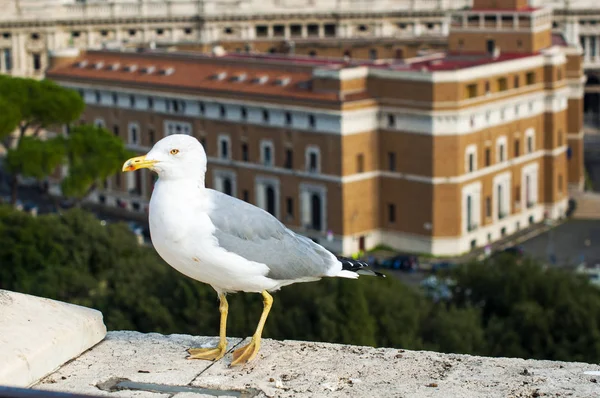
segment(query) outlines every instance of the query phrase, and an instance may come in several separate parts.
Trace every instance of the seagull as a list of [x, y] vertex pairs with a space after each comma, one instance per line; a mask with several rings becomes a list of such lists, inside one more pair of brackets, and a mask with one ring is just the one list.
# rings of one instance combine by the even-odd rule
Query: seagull
[[234, 350], [232, 366], [244, 364], [254, 359], [259, 352], [262, 332], [274, 298], [269, 294], [293, 283], [316, 281], [324, 277], [358, 278], [360, 274], [378, 276], [384, 275], [367, 269], [368, 263], [335, 255], [313, 241], [286, 228], [276, 217], [256, 206], [205, 186], [205, 176], [207, 168], [207, 156], [202, 144], [194, 137], [183, 134], [172, 134], [158, 141], [147, 154], [126, 160], [122, 168], [123, 172], [147, 168], [158, 174], [149, 205], [149, 222], [151, 239], [156, 251], [169, 265], [185, 275], [213, 287], [220, 301], [220, 334], [217, 348], [190, 348], [188, 359], [220, 360], [227, 352], [226, 327], [228, 308], [226, 294], [238, 292], [261, 293], [263, 298], [263, 311], [255, 332], [247, 346]]

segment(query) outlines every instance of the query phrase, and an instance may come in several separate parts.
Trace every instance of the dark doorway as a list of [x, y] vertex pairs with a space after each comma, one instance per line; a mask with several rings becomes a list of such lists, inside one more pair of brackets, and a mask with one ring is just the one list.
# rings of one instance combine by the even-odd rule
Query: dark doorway
[[495, 40], [487, 40], [486, 43], [487, 50], [488, 54], [492, 55], [494, 53], [495, 49]]
[[232, 183], [230, 179], [229, 178], [225, 178], [223, 181], [223, 192], [226, 194], [231, 196], [232, 194]]
[[312, 218], [311, 220], [312, 228], [319, 231], [322, 230], [321, 199], [320, 195], [314, 193], [311, 197], [311, 212]]
[[266, 202], [267, 212], [275, 216], [275, 191], [273, 187], [271, 186], [267, 186], [266, 191]]

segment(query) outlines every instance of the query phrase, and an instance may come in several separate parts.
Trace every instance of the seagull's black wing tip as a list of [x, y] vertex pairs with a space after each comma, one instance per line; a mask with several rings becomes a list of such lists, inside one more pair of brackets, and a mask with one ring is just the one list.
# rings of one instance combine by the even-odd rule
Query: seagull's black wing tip
[[365, 269], [371, 266], [365, 261], [357, 260], [341, 256], [337, 256], [338, 261], [342, 262], [342, 269], [345, 270], [355, 272], [359, 274], [366, 275], [376, 276], [381, 277], [386, 277], [385, 275], [379, 272], [370, 269]]

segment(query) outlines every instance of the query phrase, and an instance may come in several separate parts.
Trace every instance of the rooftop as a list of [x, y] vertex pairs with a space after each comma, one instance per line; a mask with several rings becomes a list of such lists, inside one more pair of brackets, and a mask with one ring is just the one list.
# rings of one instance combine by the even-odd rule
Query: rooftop
[[[218, 339], [213, 337], [149, 334], [127, 331], [110, 332], [97, 344], [97, 337], [89, 341], [90, 332], [104, 333], [96, 311], [55, 301], [0, 290], [0, 313], [11, 315], [0, 317], [0, 330], [13, 330], [8, 340], [5, 333], [0, 334], [7, 360], [0, 363], [0, 385], [30, 386], [34, 389], [106, 396], [157, 398], [168, 397], [184, 398], [218, 396], [273, 397], [306, 397], [310, 396], [355, 397], [390, 396], [431, 397], [525, 397], [548, 396], [590, 397], [598, 394], [599, 365], [592, 364], [501, 358], [490, 358], [453, 354], [308, 342], [263, 340], [261, 351], [256, 359], [242, 367], [230, 368], [231, 351], [245, 340], [240, 338], [229, 338], [229, 354], [215, 363], [185, 359], [187, 348], [215, 345]], [[9, 372], [18, 368], [18, 373], [33, 377], [28, 382], [16, 383]], [[40, 330], [50, 330], [48, 334], [35, 339], [19, 338], [20, 335], [32, 335]], [[75, 341], [86, 341], [86, 345], [72, 351]], [[66, 349], [71, 357], [56, 359]], [[88, 327], [82, 327], [87, 316]], [[24, 360], [27, 366], [20, 367]]]
[[[345, 60], [341, 58], [323, 58], [307, 56], [251, 53], [223, 53], [218, 55], [179, 51], [154, 50], [130, 51], [102, 50], [83, 53], [74, 61], [48, 70], [47, 77], [54, 79], [105, 81], [169, 87], [178, 87], [195, 90], [214, 90], [231, 92], [304, 99], [316, 99], [328, 101], [339, 101], [338, 94], [332, 91], [324, 92], [313, 91], [310, 83], [316, 69], [337, 70], [361, 66], [374, 70], [396, 71], [401, 79], [403, 72], [415, 72], [428, 73], [458, 70], [532, 57], [540, 54], [504, 53], [494, 55], [475, 53], [432, 53], [406, 60]], [[345, 97], [345, 101], [368, 98], [366, 91]], [[560, 37], [555, 42], [561, 44]]]

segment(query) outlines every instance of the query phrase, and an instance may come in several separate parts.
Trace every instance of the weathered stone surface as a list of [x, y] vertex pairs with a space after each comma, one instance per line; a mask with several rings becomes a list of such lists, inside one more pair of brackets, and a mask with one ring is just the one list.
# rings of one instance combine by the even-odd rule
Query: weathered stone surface
[[52, 300], [8, 291], [0, 289], [0, 385], [23, 387], [28, 386], [55, 370], [61, 365], [85, 351], [104, 338], [106, 331], [101, 313], [95, 310]]
[[[135, 382], [218, 389], [226, 396], [228, 389], [243, 390], [258, 389], [257, 397], [302, 397], [309, 396], [348, 397], [526, 397], [591, 397], [600, 395], [600, 376], [583, 372], [600, 372], [600, 366], [591, 364], [500, 358], [487, 358], [465, 355], [447, 354], [305, 342], [263, 340], [262, 349], [256, 360], [242, 367], [230, 368], [231, 352], [216, 363], [186, 359], [186, 348], [215, 345], [217, 338], [177, 335], [142, 334], [135, 332], [111, 332], [103, 342], [37, 384], [34, 388], [77, 392], [98, 395], [153, 397], [171, 396], [179, 398], [206, 397], [201, 391], [173, 392], [169, 394], [126, 390], [111, 393], [97, 388], [98, 384], [113, 378], [124, 378]], [[241, 346], [241, 339], [230, 339], [230, 349]]]

